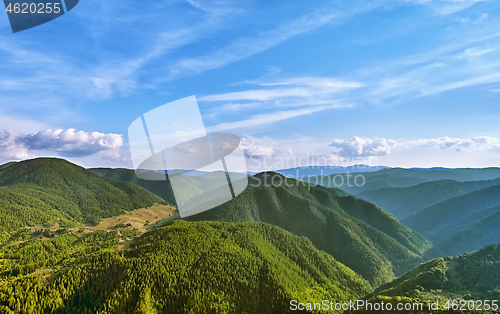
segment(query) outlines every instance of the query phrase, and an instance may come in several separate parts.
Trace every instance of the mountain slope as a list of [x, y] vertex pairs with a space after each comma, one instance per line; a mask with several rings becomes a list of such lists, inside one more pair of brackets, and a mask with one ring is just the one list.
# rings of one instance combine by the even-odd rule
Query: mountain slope
[[0, 227], [14, 231], [9, 221], [18, 220], [15, 225], [27, 225], [53, 223], [59, 218], [71, 221], [97, 223], [101, 218], [122, 214], [126, 211], [164, 202], [161, 198], [133, 184], [116, 182], [102, 178], [83, 168], [61, 159], [42, 158], [7, 164], [0, 167]]
[[459, 296], [465, 296], [469, 299], [490, 300], [499, 300], [500, 296], [500, 245], [492, 245], [475, 252], [465, 254], [456, 258], [449, 257], [445, 258], [439, 258], [428, 262], [417, 267], [403, 276], [390, 283], [381, 286], [372, 294], [390, 296], [418, 294], [423, 291], [427, 291], [439, 289], [445, 294]]
[[476, 221], [472, 220], [464, 227], [455, 231], [454, 233], [440, 240], [439, 245], [447, 254], [453, 255], [457, 255], [476, 250], [484, 246], [493, 244], [500, 243], [500, 232], [499, 228], [500, 224], [500, 206], [493, 208], [487, 210], [488, 214], [486, 215], [477, 215], [481, 217], [485, 216], [485, 217]]
[[[500, 205], [500, 185], [496, 185], [461, 196], [449, 199], [445, 201], [428, 207], [402, 221], [409, 227], [427, 237], [436, 244], [444, 249], [447, 254], [462, 253], [459, 242], [451, 243], [449, 239], [454, 235], [468, 229], [467, 233], [476, 232], [469, 228], [477, 228], [480, 233], [482, 232], [481, 219], [485, 222], [491, 217], [497, 213]], [[475, 250], [492, 243], [484, 242], [475, 247], [466, 246], [467, 251], [471, 249]], [[493, 229], [489, 237], [495, 240], [500, 234], [500, 230], [498, 231]], [[440, 243], [447, 240], [447, 247]]]
[[347, 266], [351, 268], [375, 285], [392, 280], [395, 272], [398, 276], [423, 261], [422, 257], [431, 247], [430, 243], [397, 221], [391, 216], [372, 204], [349, 195], [340, 190], [311, 185], [273, 173], [262, 173], [251, 178], [249, 188], [232, 201], [210, 210], [187, 218], [192, 221], [208, 220], [225, 221], [256, 221], [269, 223], [285, 229], [297, 235], [308, 237], [317, 248], [330, 254]]
[[405, 219], [429, 206], [436, 204], [451, 198], [467, 194], [481, 189], [500, 184], [500, 179], [494, 179], [496, 180], [459, 182], [451, 180], [441, 180], [422, 183], [414, 186], [403, 188], [385, 188], [368, 190], [360, 193], [357, 196], [382, 208], [397, 218], [401, 220]]
[[[86, 254], [72, 253], [72, 257], [52, 267], [60, 269], [47, 279], [39, 271], [4, 282], [0, 287], [0, 311], [22, 313], [237, 313], [287, 313], [302, 312], [289, 310], [291, 299], [301, 302], [321, 302], [325, 300], [344, 302], [355, 300], [372, 291], [370, 285], [351, 270], [323, 252], [316, 250], [308, 239], [295, 236], [274, 226], [254, 222], [250, 223], [191, 222], [177, 221], [171, 225], [148, 233], [132, 242], [129, 249], [124, 252], [117, 252], [111, 249], [117, 238], [105, 236], [108, 249], [102, 249], [96, 252], [88, 249]], [[70, 251], [74, 243], [64, 249]]]

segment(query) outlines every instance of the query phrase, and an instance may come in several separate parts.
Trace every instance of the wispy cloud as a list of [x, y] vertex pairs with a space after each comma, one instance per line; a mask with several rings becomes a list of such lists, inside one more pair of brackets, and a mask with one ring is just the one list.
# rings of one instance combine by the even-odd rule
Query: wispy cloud
[[169, 67], [170, 75], [165, 79], [170, 79], [189, 74], [196, 74], [208, 70], [223, 66], [230, 63], [241, 60], [258, 53], [269, 49], [293, 37], [310, 31], [331, 22], [338, 15], [330, 8], [322, 8], [321, 10], [305, 15], [295, 20], [286, 22], [272, 30], [265, 31], [256, 36], [241, 38], [220, 49], [214, 53], [198, 57], [179, 60], [172, 66]]
[[319, 106], [317, 107], [311, 107], [303, 109], [280, 111], [264, 114], [260, 114], [254, 115], [247, 119], [239, 121], [222, 123], [211, 127], [207, 128], [209, 132], [216, 132], [239, 129], [240, 128], [251, 128], [267, 124], [289, 119], [322, 111], [339, 107], [335, 106]]
[[432, 49], [427, 52], [406, 57], [379, 64], [377, 66], [358, 69], [347, 76], [365, 84], [365, 88], [355, 94], [356, 99], [361, 99], [370, 103], [380, 105], [390, 105], [404, 102], [408, 100], [432, 95], [461, 88], [476, 87], [500, 82], [500, 46], [497, 41], [500, 36], [500, 27], [495, 23], [486, 27], [482, 27], [480, 32], [476, 28], [456, 30], [456, 36], [444, 42], [442, 46]]
[[478, 3], [487, 0], [406, 0], [407, 2], [430, 6], [439, 14], [446, 15], [455, 13], [461, 11], [470, 7]]
[[[343, 81], [333, 78], [309, 77], [295, 77], [292, 78], [273, 80], [266, 79], [262, 80], [249, 81], [248, 83], [257, 85], [268, 88], [264, 89], [255, 89], [230, 93], [204, 96], [199, 98], [200, 101], [225, 101], [248, 100], [258, 100], [263, 101], [276, 99], [280, 99], [286, 97], [305, 98], [316, 97], [335, 94], [347, 90], [362, 87], [362, 83], [356, 82]], [[281, 88], [269, 88], [277, 86]]]
[[[249, 110], [259, 108], [273, 109], [276, 111], [263, 114], [256, 114], [245, 120], [218, 124], [210, 129], [219, 131], [267, 124], [325, 110], [352, 107], [352, 104], [342, 101], [342, 92], [361, 87], [360, 83], [324, 77], [309, 77], [271, 78], [267, 76], [258, 80], [248, 81], [247, 85], [257, 85], [261, 88], [223, 94], [200, 96], [199, 101], [206, 102], [238, 101], [238, 104], [225, 104], [212, 108], [206, 115], [217, 115], [224, 111], [228, 113], [226, 109], [234, 108], [240, 109], [245, 108]], [[292, 110], [282, 110], [285, 108], [295, 108]]]

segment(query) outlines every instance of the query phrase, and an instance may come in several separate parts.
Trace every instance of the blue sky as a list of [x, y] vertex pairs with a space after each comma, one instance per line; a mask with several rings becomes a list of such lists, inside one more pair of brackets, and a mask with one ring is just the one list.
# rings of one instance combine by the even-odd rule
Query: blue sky
[[0, 162], [40, 156], [60, 156], [85, 166], [131, 167], [127, 141], [127, 129], [131, 122], [144, 113], [166, 103], [196, 94], [207, 130], [230, 132], [241, 136], [251, 170], [292, 167], [300, 160], [306, 164], [342, 164], [365, 163], [406, 167], [475, 167], [500, 166], [500, 109], [500, 4], [496, 1], [465, 0], [319, 1], [297, 2], [287, 1], [114, 1], [82, 0], [73, 11], [47, 24], [15, 34], [11, 33], [6, 12], [0, 15], [0, 131]]

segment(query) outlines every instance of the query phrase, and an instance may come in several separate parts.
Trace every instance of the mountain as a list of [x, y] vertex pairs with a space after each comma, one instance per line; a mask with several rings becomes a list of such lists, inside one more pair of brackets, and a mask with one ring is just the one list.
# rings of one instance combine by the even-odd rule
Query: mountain
[[234, 222], [249, 221], [265, 222], [285, 229], [296, 235], [308, 237], [318, 249], [325, 251], [375, 285], [392, 280], [394, 274], [399, 275], [424, 261], [423, 256], [431, 252], [431, 243], [401, 224], [391, 216], [374, 205], [350, 195], [338, 189], [331, 189], [320, 186], [310, 185], [294, 179], [287, 178], [275, 173], [261, 173], [251, 178], [248, 189], [231, 201], [208, 211], [186, 218], [191, 221], [230, 221]]
[[[169, 203], [175, 205], [175, 199], [169, 180], [148, 180], [140, 179], [136, 174], [134, 170], [127, 169], [121, 168], [90, 168], [89, 171], [104, 178], [120, 182], [125, 182], [132, 183], [143, 188], [160, 197]], [[193, 190], [198, 191], [197, 187], [193, 185], [186, 185], [185, 190]], [[158, 176], [165, 176], [162, 174], [158, 174]]]
[[358, 197], [368, 201], [382, 208], [398, 219], [403, 220], [427, 207], [441, 202], [451, 198], [467, 194], [481, 189], [500, 184], [500, 179], [484, 181], [471, 181], [461, 182], [450, 180], [443, 180], [427, 182], [404, 188], [384, 188], [367, 190], [357, 194]]
[[11, 232], [27, 225], [51, 225], [57, 222], [61, 225], [79, 222], [97, 223], [101, 218], [122, 214], [126, 211], [149, 206], [155, 203], [164, 203], [163, 199], [133, 184], [117, 182], [100, 177], [81, 167], [61, 159], [45, 158], [41, 158], [6, 164], [0, 167], [0, 230]]
[[360, 164], [359, 165], [347, 166], [346, 167], [340, 166], [315, 166], [299, 167], [287, 169], [277, 170], [274, 172], [281, 174], [286, 177], [295, 178], [306, 176], [320, 176], [337, 174], [341, 174], [351, 172], [351, 173], [355, 172], [357, 173], [370, 172], [377, 171], [382, 169], [389, 168], [382, 166], [371, 166]]
[[454, 255], [462, 254], [465, 252], [473, 251], [486, 245], [500, 243], [500, 231], [498, 230], [500, 225], [500, 206], [488, 209], [489, 215], [480, 215], [485, 217], [481, 219], [474, 220], [465, 227], [441, 240], [439, 244], [447, 254]]
[[303, 178], [304, 181], [329, 187], [333, 187], [340, 188], [351, 194], [357, 195], [364, 191], [385, 188], [404, 188], [431, 181], [448, 180], [452, 180], [461, 182], [470, 181], [481, 181], [492, 180], [500, 178], [500, 168], [483, 168], [473, 169], [471, 168], [443, 170], [426, 170], [395, 168], [389, 168], [371, 172], [341, 174], [319, 177]]
[[[448, 254], [460, 254], [471, 250], [476, 250], [486, 245], [494, 243], [500, 238], [500, 230], [495, 230], [495, 228], [486, 228], [490, 222], [497, 219], [500, 208], [500, 185], [495, 185], [487, 188], [478, 190], [461, 196], [455, 197], [428, 207], [417, 213], [403, 220], [403, 223], [428, 238], [441, 248]], [[459, 241], [452, 242], [452, 238], [456, 240], [473, 234], [479, 237], [465, 241], [470, 244], [466, 244]]]
[[[199, 173], [195, 176], [191, 175], [173, 174], [166, 175], [162, 173], [148, 172], [148, 176], [156, 178], [158, 180], [147, 180], [139, 178], [133, 170], [121, 168], [91, 168], [90, 171], [102, 177], [116, 181], [132, 183], [141, 187], [153, 193], [162, 198], [167, 202], [176, 206], [176, 200], [169, 178], [175, 176], [178, 187], [178, 191], [182, 191], [182, 197], [188, 199], [207, 191], [218, 187], [227, 183], [226, 172]], [[243, 173], [231, 173], [232, 178], [240, 179], [248, 175]]]
[[421, 265], [417, 267], [403, 276], [391, 282], [378, 287], [372, 295], [395, 296], [409, 296], [418, 302], [424, 299], [439, 299], [437, 298], [459, 299], [464, 298], [470, 300], [500, 300], [500, 245], [497, 244], [488, 246], [480, 250], [457, 257], [438, 258]]
[[[13, 277], [4, 277], [0, 286], [0, 313], [117, 313], [290, 313], [310, 311], [294, 311], [290, 309], [291, 301], [319, 303], [325, 300], [344, 302], [358, 299], [374, 290], [365, 280], [327, 254], [316, 249], [308, 239], [295, 236], [277, 227], [256, 222], [244, 223], [198, 222], [175, 221], [171, 225], [155, 230], [135, 239], [125, 251], [117, 250], [119, 235], [115, 233], [65, 234], [49, 241], [33, 240], [20, 244], [12, 243], [4, 251], [7, 256], [18, 256], [21, 262], [29, 264], [35, 250], [21, 250], [25, 246], [36, 247], [40, 258], [48, 258], [38, 269], [31, 267], [31, 274]], [[50, 255], [58, 257], [48, 260]]]

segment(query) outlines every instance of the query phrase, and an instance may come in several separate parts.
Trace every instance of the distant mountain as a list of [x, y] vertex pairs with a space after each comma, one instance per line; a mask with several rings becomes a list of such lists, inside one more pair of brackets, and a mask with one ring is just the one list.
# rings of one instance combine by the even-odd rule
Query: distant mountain
[[[279, 228], [266, 224], [252, 222], [248, 223], [192, 222], [176, 221], [172, 225], [152, 231], [133, 241], [126, 251], [117, 251], [118, 236], [105, 232], [97, 237], [66, 235], [52, 241], [40, 242], [38, 248], [43, 254], [50, 247], [53, 253], [67, 257], [55, 265], [49, 264], [51, 269], [33, 269], [33, 273], [4, 281], [0, 287], [0, 312], [5, 313], [108, 313], [112, 314], [139, 313], [302, 313], [310, 311], [294, 311], [290, 309], [290, 301], [320, 303], [324, 300], [333, 300], [337, 302], [349, 302], [373, 291], [370, 285], [351, 270], [327, 254], [316, 249], [308, 239], [295, 236]], [[97, 247], [104, 244], [105, 249], [75, 252], [74, 246], [80, 247], [83, 239]], [[30, 251], [21, 256], [29, 257]]]
[[273, 173], [261, 173], [251, 178], [248, 189], [231, 201], [213, 209], [187, 218], [190, 222], [207, 220], [240, 222], [245, 221], [254, 221], [265, 222], [285, 229], [297, 235], [308, 237], [317, 248], [328, 253], [375, 285], [392, 280], [394, 274], [399, 275], [424, 261], [422, 256], [429, 253], [432, 245], [420, 236], [401, 224], [391, 216], [379, 208], [372, 204], [354, 197], [338, 189], [332, 189], [311, 185]]
[[421, 265], [404, 275], [389, 283], [383, 285], [377, 288], [373, 295], [394, 296], [408, 296], [417, 301], [424, 299], [445, 297], [453, 299], [457, 299], [464, 298], [470, 300], [500, 300], [500, 244], [488, 246], [476, 252], [468, 253], [456, 258], [449, 257], [445, 258], [438, 258]]
[[[176, 184], [181, 184], [179, 190], [183, 192], [185, 198], [189, 198], [215, 188], [219, 186], [227, 184], [226, 172], [199, 173], [195, 175], [171, 174], [167, 175], [160, 173], [151, 173], [151, 177], [157, 177], [157, 180], [147, 180], [139, 178], [133, 170], [121, 168], [91, 168], [90, 171], [102, 177], [116, 181], [132, 183], [141, 187], [153, 193], [162, 198], [167, 202], [176, 206], [176, 200], [169, 178], [174, 176], [178, 179]], [[242, 178], [248, 175], [244, 173], [231, 173], [232, 178]]]
[[45, 158], [40, 158], [13, 163], [10, 163], [0, 166], [0, 230], [12, 231], [27, 225], [81, 222], [96, 223], [103, 218], [121, 214], [126, 211], [148, 206], [158, 203], [164, 203], [163, 199], [133, 184], [117, 182], [100, 177], [83, 168], [61, 159]]
[[374, 189], [361, 192], [357, 196], [374, 204], [382, 208], [397, 218], [401, 220], [405, 219], [429, 206], [436, 204], [451, 198], [467, 194], [477, 190], [500, 184], [500, 179], [484, 181], [473, 181], [461, 182], [450, 180], [443, 180], [427, 182], [404, 188], [388, 188]]
[[372, 166], [360, 164], [359, 165], [347, 166], [346, 167], [340, 166], [315, 166], [299, 167], [287, 169], [277, 170], [273, 172], [282, 174], [284, 176], [292, 178], [296, 178], [304, 176], [320, 176], [338, 174], [353, 172], [360, 173], [377, 171], [382, 169], [389, 168], [384, 166]]
[[[427, 237], [444, 250], [448, 254], [460, 254], [471, 250], [476, 250], [486, 245], [494, 243], [500, 238], [500, 229], [492, 228], [490, 223], [497, 220], [500, 208], [500, 184], [479, 190], [438, 203], [428, 207], [421, 211], [407, 218], [402, 221], [409, 227]], [[472, 235], [476, 235], [475, 239], [463, 239], [463, 238]], [[466, 242], [456, 241], [462, 239]]]
[[[148, 180], [140, 179], [136, 174], [134, 170], [127, 169], [121, 168], [90, 168], [89, 171], [95, 174], [104, 178], [113, 180], [119, 182], [125, 182], [132, 183], [141, 187], [160, 197], [170, 204], [175, 205], [175, 199], [169, 180]], [[187, 185], [185, 190], [191, 190], [198, 191], [197, 187], [192, 185]]]
[[[388, 168], [373, 172], [354, 173], [333, 175], [315, 178], [305, 178], [302, 180], [315, 184], [324, 185], [322, 186], [339, 188], [352, 194], [357, 195], [364, 191], [375, 189], [388, 188], [401, 188], [408, 187], [427, 182], [442, 180], [452, 180], [461, 182], [470, 181], [479, 181], [492, 180], [500, 178], [500, 168], [482, 168], [474, 169], [468, 168], [452, 170], [423, 170], [395, 168]], [[358, 180], [354, 181], [358, 175]]]

